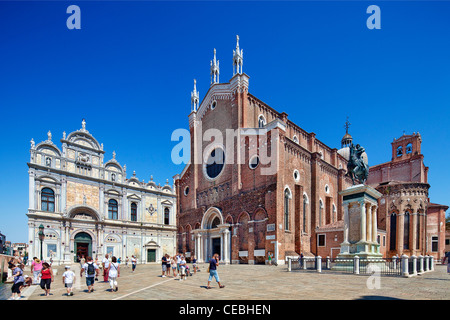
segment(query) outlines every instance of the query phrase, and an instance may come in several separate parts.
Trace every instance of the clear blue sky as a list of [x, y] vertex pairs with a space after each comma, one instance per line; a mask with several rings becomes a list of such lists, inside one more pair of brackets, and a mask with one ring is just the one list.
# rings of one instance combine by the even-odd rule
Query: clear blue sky
[[[370, 166], [391, 160], [391, 141], [405, 133], [420, 132], [423, 138], [422, 149], [429, 172], [431, 202], [450, 205], [449, 135], [450, 103], [450, 1], [443, 2], [291, 1], [280, 2], [256, 1], [207, 2], [117, 1], [59, 1], [25, 2], [0, 1], [0, 99], [2, 143], [1, 147], [0, 230], [11, 242], [27, 242], [28, 175], [27, 164], [31, 137], [38, 143], [46, 139], [48, 129], [59, 146], [63, 131], [69, 133], [80, 128], [82, 118], [86, 118], [88, 130], [104, 145], [107, 161], [115, 149], [119, 163], [127, 165], [129, 177], [135, 169], [138, 179], [148, 181], [151, 175], [162, 185], [185, 167], [171, 163], [171, 151], [175, 144], [170, 138], [174, 129], [187, 128], [191, 93], [194, 77], [202, 99], [210, 84], [209, 65], [215, 47], [220, 61], [220, 81], [225, 82], [232, 77], [232, 52], [235, 47], [235, 36], [239, 33], [244, 54], [244, 70], [250, 77], [250, 92], [277, 110], [288, 112], [289, 118], [329, 146], [339, 148], [347, 115], [351, 118], [350, 134], [368, 151]], [[366, 7], [376, 3], [381, 9], [381, 30], [368, 30]], [[73, 3], [81, 8], [81, 30], [68, 30], [66, 8]]]

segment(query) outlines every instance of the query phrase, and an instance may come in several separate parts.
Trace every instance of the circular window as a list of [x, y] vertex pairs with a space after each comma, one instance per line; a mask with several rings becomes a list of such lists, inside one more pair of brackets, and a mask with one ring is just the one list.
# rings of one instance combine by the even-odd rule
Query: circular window
[[189, 192], [189, 188], [187, 185], [186, 188], [184, 190], [184, 195], [187, 196]]
[[250, 159], [249, 163], [249, 167], [252, 169], [256, 169], [259, 164], [259, 158], [256, 154], [256, 156], [254, 156]]
[[206, 171], [206, 175], [211, 179], [213, 179], [219, 176], [219, 175], [222, 171], [225, 163], [225, 154], [223, 149], [221, 148], [216, 148], [211, 151], [211, 152], [209, 156], [205, 167]]
[[330, 190], [329, 191], [329, 186], [327, 185], [325, 185], [325, 192], [328, 194]]
[[298, 170], [294, 170], [293, 175], [295, 181], [298, 182], [300, 177], [299, 171]]
[[211, 110], [215, 110], [214, 109], [216, 106], [217, 105], [216, 101], [213, 101], [211, 105]]

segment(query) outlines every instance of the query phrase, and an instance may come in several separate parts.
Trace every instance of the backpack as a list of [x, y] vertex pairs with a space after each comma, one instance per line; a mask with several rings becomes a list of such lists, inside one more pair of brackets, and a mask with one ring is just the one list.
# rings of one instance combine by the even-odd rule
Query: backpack
[[90, 275], [90, 276], [95, 274], [95, 268], [93, 263], [88, 264], [90, 263], [88, 263], [87, 274]]

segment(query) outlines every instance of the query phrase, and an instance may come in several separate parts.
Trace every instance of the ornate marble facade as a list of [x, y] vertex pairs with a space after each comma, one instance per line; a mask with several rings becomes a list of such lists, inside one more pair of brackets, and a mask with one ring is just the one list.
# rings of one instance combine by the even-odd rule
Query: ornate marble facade
[[53, 259], [54, 263], [70, 263], [76, 261], [78, 255], [85, 254], [102, 259], [107, 252], [123, 259], [136, 255], [139, 263], [158, 262], [164, 253], [175, 254], [176, 238], [176, 193], [167, 180], [164, 186], [156, 185], [152, 177], [149, 182], [139, 181], [135, 173], [127, 180], [126, 165], [122, 166], [116, 159], [116, 152], [112, 153], [112, 160], [104, 161], [105, 152], [102, 145], [86, 129], [86, 122], [83, 120], [81, 129], [67, 135], [63, 133], [61, 150], [53, 141], [49, 130], [47, 140], [37, 144], [31, 140], [29, 171], [29, 203], [28, 216], [30, 255], [40, 257], [41, 247], [37, 228], [42, 224], [44, 228], [45, 238], [43, 242], [42, 251], [44, 260]]

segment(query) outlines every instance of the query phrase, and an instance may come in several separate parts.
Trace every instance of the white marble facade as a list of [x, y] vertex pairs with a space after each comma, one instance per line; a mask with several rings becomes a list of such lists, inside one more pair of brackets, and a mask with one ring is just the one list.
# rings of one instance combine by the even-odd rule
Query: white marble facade
[[39, 239], [39, 226], [43, 224], [45, 237], [42, 247], [42, 254], [44, 261], [52, 259], [54, 263], [61, 264], [74, 263], [77, 259], [77, 255], [82, 253], [102, 259], [107, 252], [123, 259], [136, 255], [139, 263], [159, 262], [164, 253], [174, 254], [176, 249], [176, 196], [174, 188], [166, 181], [165, 185], [156, 185], [152, 177], [149, 182], [139, 181], [134, 172], [131, 178], [127, 178], [126, 167], [121, 165], [116, 159], [116, 153], [112, 151], [112, 159], [105, 162], [103, 146], [86, 129], [86, 122], [83, 120], [81, 129], [73, 132], [68, 135], [64, 132], [60, 141], [62, 145], [61, 150], [52, 140], [52, 133], [48, 132], [46, 140], [38, 144], [31, 140], [29, 168], [29, 207], [28, 211], [29, 257], [41, 257], [41, 243]]

